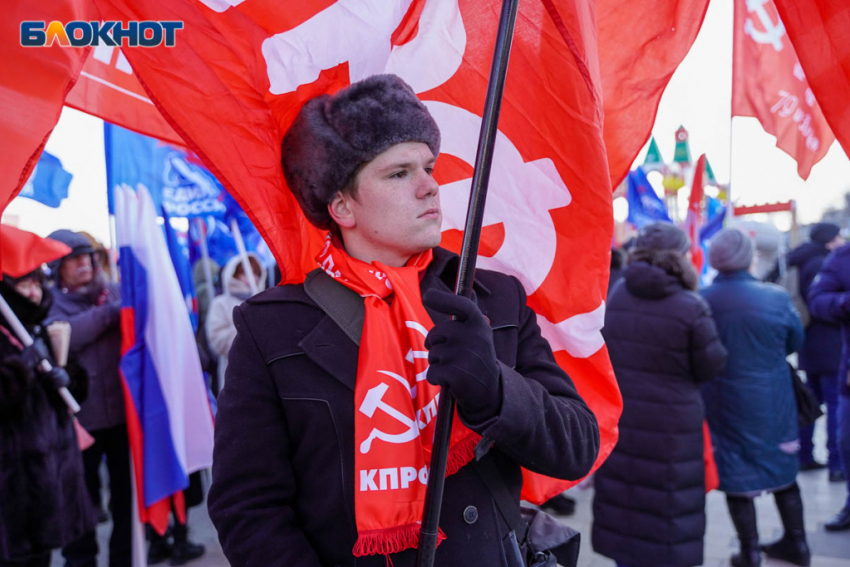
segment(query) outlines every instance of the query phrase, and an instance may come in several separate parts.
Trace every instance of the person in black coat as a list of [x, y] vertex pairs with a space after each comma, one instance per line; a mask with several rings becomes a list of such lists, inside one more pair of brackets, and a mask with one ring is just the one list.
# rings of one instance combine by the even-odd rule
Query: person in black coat
[[[52, 551], [93, 530], [96, 518], [84, 481], [83, 464], [72, 417], [56, 389], [65, 385], [80, 403], [85, 399], [87, 391], [87, 374], [71, 360], [64, 369], [55, 367], [49, 336], [42, 324], [53, 301], [51, 291], [42, 287], [43, 277], [38, 271], [19, 278], [4, 275], [0, 285], [0, 294], [38, 345], [24, 348], [9, 322], [0, 314], [0, 567], [46, 567], [50, 565]], [[55, 368], [48, 374], [36, 368], [45, 353]]]
[[[335, 236], [328, 244], [378, 271], [404, 269], [410, 259], [434, 254], [419, 280], [420, 299], [435, 326], [427, 333], [428, 384], [451, 387], [463, 425], [494, 442], [479, 446], [518, 506], [522, 483], [521, 467], [561, 479], [579, 479], [590, 471], [600, 449], [597, 421], [555, 360], [517, 279], [483, 269], [474, 276], [476, 301], [452, 295], [459, 257], [439, 248], [441, 218], [438, 187], [430, 173], [440, 144], [438, 127], [409, 86], [390, 74], [366, 79], [334, 95], [311, 100], [304, 107], [282, 142], [286, 180], [309, 220], [321, 228], [331, 228]], [[360, 345], [299, 285], [285, 285], [258, 294], [233, 310], [237, 335], [231, 350], [225, 385], [219, 397], [212, 484], [207, 503], [225, 554], [233, 567], [414, 566], [416, 555], [415, 542], [404, 542], [404, 550], [355, 555], [355, 546], [365, 534], [358, 530], [357, 500], [371, 491], [386, 490], [392, 495], [404, 494], [393, 469], [381, 469], [381, 478], [368, 476], [378, 470], [356, 469], [357, 458], [371, 450], [355, 439], [357, 421], [366, 412], [355, 400], [363, 349], [372, 352], [381, 345], [365, 344], [369, 329], [369, 310]], [[446, 479], [440, 526], [447, 538], [437, 548], [435, 565], [505, 566], [511, 531], [475, 465], [468, 462]], [[367, 296], [367, 307], [386, 309], [404, 303], [395, 287], [389, 296]], [[385, 453], [390, 461], [405, 445], [378, 438], [371, 448]], [[419, 478], [406, 481], [424, 486], [428, 467], [422, 467]], [[378, 410], [375, 416], [392, 415], [392, 407]], [[411, 417], [395, 409], [399, 422]], [[325, 262], [326, 271], [335, 274], [334, 264]], [[334, 274], [328, 283], [342, 287]], [[417, 388], [432, 387], [417, 380]]]
[[699, 279], [688, 258], [689, 240], [683, 231], [669, 223], [655, 223], [641, 230], [622, 280], [610, 291], [603, 333], [623, 398], [619, 440], [610, 457], [595, 474], [592, 540], [594, 551], [615, 560], [620, 565], [636, 567], [685, 567], [702, 564], [705, 524], [705, 476], [703, 423], [705, 416], [699, 385], [717, 377], [724, 367], [726, 352], [718, 337], [707, 303], [695, 292]]
[[[829, 479], [833, 482], [842, 482], [845, 478], [837, 445], [838, 372], [841, 354], [841, 328], [837, 323], [813, 316], [805, 329], [805, 343], [799, 354], [799, 369], [806, 371], [807, 385], [827, 408], [827, 440]], [[813, 226], [810, 232], [810, 241], [799, 246], [788, 254], [787, 262], [790, 267], [797, 267], [799, 280], [798, 287], [800, 296], [806, 300], [812, 283], [830, 252], [844, 244], [839, 227], [831, 223], [820, 223]], [[800, 430], [800, 471], [821, 469], [824, 465], [815, 461], [813, 454], [813, 444], [814, 424]]]

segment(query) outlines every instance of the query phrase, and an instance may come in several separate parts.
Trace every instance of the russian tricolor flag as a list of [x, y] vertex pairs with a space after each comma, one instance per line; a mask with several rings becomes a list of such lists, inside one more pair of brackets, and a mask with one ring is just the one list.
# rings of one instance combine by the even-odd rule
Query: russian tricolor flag
[[140, 521], [151, 524], [161, 534], [167, 528], [172, 495], [177, 495], [175, 502], [182, 502], [182, 490], [188, 487], [188, 474], [211, 466], [213, 443], [213, 420], [189, 315], [150, 193], [142, 184], [135, 190], [125, 185], [114, 187], [117, 242], [119, 246], [122, 300], [122, 358], [121, 367], [124, 383], [126, 411]]

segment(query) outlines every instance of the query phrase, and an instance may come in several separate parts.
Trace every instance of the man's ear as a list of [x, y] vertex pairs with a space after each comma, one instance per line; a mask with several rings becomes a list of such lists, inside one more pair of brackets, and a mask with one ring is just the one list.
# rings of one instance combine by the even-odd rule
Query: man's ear
[[356, 224], [351, 204], [352, 198], [339, 191], [327, 206], [330, 216], [339, 227], [344, 228], [353, 228]]

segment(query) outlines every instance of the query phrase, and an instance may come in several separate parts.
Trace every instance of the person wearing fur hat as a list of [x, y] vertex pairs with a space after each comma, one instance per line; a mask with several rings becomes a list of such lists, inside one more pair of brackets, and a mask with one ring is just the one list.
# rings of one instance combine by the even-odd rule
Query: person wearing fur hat
[[[110, 567], [125, 567], [131, 565], [131, 495], [128, 435], [124, 410], [123, 387], [119, 372], [121, 341], [119, 320], [121, 307], [119, 289], [115, 283], [107, 282], [94, 257], [95, 249], [84, 235], [65, 229], [53, 232], [49, 237], [70, 246], [71, 253], [51, 264], [54, 282], [54, 302], [48, 317], [49, 321], [66, 321], [72, 326], [70, 352], [88, 372], [90, 379], [89, 395], [78, 415], [79, 422], [94, 437], [95, 443], [83, 452], [87, 486], [93, 503], [100, 504], [100, 488], [99, 467], [105, 455], [109, 476], [110, 507], [113, 524], [110, 542], [109, 563]], [[67, 567], [94, 565], [98, 554], [97, 534], [93, 531], [63, 549]]]
[[[799, 440], [795, 394], [786, 357], [800, 349], [803, 339], [802, 323], [787, 291], [778, 285], [760, 282], [749, 272], [753, 263], [754, 247], [750, 237], [738, 229], [723, 229], [714, 237], [709, 249], [709, 263], [719, 272], [712, 284], [701, 292], [710, 306], [721, 340], [728, 352], [726, 368], [718, 380], [705, 385], [702, 390], [720, 481], [720, 490], [726, 493], [728, 507], [740, 541], [741, 552], [731, 558], [734, 567], [760, 566], [760, 552], [802, 566], [809, 566], [810, 557], [803, 520], [803, 504], [797, 483]], [[784, 536], [776, 542], [759, 547], [754, 497], [765, 492], [772, 492], [784, 527]]]
[[[518, 526], [508, 525], [480, 474], [487, 466], [518, 506], [523, 468], [563, 479], [579, 479], [590, 471], [600, 449], [597, 421], [553, 356], [517, 279], [483, 269], [475, 272], [475, 301], [452, 294], [459, 257], [441, 248], [440, 188], [431, 174], [441, 146], [437, 124], [409, 86], [394, 75], [376, 75], [333, 95], [323, 95], [306, 102], [282, 140], [282, 166], [287, 183], [310, 223], [331, 233], [316, 260], [323, 270], [312, 272], [305, 284], [280, 286], [252, 297], [233, 311], [237, 333], [230, 352], [226, 383], [220, 395], [209, 509], [225, 554], [234, 567], [259, 566], [306, 567], [414, 565], [430, 461], [434, 418], [440, 387], [448, 387], [457, 400], [440, 525], [445, 538], [437, 549], [435, 565], [504, 566]], [[481, 461], [471, 464], [477, 446]]]
[[[812, 316], [805, 328], [805, 342], [799, 354], [799, 368], [806, 372], [806, 383], [820, 402], [826, 405], [827, 411], [826, 421], [828, 460], [826, 465], [815, 461], [813, 454], [814, 424], [800, 429], [801, 447], [800, 455], [801, 471], [818, 470], [828, 466], [830, 482], [840, 482], [846, 480], [837, 445], [837, 411], [839, 382], [837, 378], [841, 355], [841, 328], [836, 322]], [[787, 262], [788, 268], [796, 268], [796, 272], [789, 271], [789, 278], [796, 274], [799, 297], [808, 308], [807, 297], [812, 283], [829, 253], [843, 245], [844, 240], [837, 225], [827, 222], [815, 224], [810, 231], [810, 241], [804, 243], [788, 253]]]
[[[57, 367], [44, 321], [53, 302], [52, 291], [43, 287], [44, 277], [40, 269], [16, 279], [4, 273], [0, 286], [0, 294], [35, 341], [30, 347], [23, 347], [9, 322], [0, 314], [0, 567], [46, 567], [50, 565], [52, 551], [93, 530], [96, 518], [85, 484], [82, 461], [72, 416], [56, 390], [66, 386], [79, 402], [85, 401], [88, 379], [85, 371], [70, 359], [64, 368]], [[37, 366], [45, 356], [55, 367], [46, 374]]]
[[706, 523], [705, 512], [704, 413], [699, 386], [717, 377], [723, 369], [727, 352], [720, 342], [707, 304], [696, 292], [699, 278], [687, 254], [691, 243], [684, 231], [669, 223], [655, 223], [641, 229], [622, 278], [609, 293], [603, 333], [623, 400], [623, 413], [619, 423], [620, 439], [610, 456], [594, 476], [592, 544], [595, 551], [616, 561], [619, 566], [641, 567], [686, 567], [703, 564], [703, 543]]

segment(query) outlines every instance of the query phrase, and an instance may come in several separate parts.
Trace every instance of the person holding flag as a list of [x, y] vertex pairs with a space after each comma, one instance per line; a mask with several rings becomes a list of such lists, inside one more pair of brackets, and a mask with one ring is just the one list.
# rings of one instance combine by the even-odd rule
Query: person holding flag
[[310, 222], [331, 232], [317, 258], [321, 270], [312, 272], [303, 285], [279, 286], [251, 298], [233, 311], [237, 334], [230, 353], [226, 384], [220, 395], [209, 509], [226, 556], [235, 567], [254, 565], [301, 567], [328, 565], [413, 565], [416, 557], [436, 411], [442, 386], [448, 388], [457, 401], [441, 518], [442, 542], [437, 549], [436, 565], [499, 566], [524, 536], [500, 514], [490, 485], [501, 486], [505, 499], [518, 507], [522, 468], [564, 479], [579, 479], [590, 471], [599, 450], [599, 430], [596, 419], [556, 361], [518, 280], [495, 272], [478, 270], [474, 284], [476, 301], [452, 294], [459, 257], [441, 249], [440, 189], [431, 172], [440, 149], [440, 133], [435, 121], [407, 84], [392, 74], [365, 78], [332, 96], [324, 94], [306, 103], [282, 140], [282, 164], [287, 183]]
[[[54, 348], [44, 321], [54, 300], [53, 292], [43, 285], [45, 280], [40, 264], [65, 254], [69, 249], [57, 242], [3, 226], [2, 243], [18, 249], [7, 255], [5, 249], [0, 252], [4, 259], [0, 296], [12, 313], [0, 317], [0, 480], [0, 567], [49, 567], [52, 551], [95, 529], [96, 516], [84, 482], [83, 464], [73, 417], [56, 390], [66, 386], [77, 401], [85, 401], [89, 379], [85, 371], [71, 360], [60, 366], [56, 359], [63, 356]], [[17, 333], [13, 319], [17, 319], [34, 341], [29, 347]], [[53, 367], [48, 373], [40, 367], [45, 358]]]

